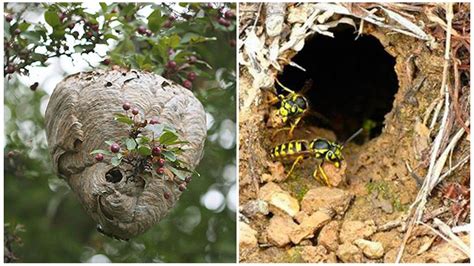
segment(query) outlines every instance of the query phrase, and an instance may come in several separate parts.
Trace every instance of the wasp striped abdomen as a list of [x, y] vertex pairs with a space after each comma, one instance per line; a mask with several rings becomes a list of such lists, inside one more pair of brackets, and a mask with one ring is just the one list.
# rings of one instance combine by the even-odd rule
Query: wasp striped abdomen
[[276, 160], [280, 160], [289, 157], [306, 154], [309, 151], [308, 146], [308, 142], [305, 140], [295, 140], [275, 146], [271, 151], [271, 155], [272, 159]]

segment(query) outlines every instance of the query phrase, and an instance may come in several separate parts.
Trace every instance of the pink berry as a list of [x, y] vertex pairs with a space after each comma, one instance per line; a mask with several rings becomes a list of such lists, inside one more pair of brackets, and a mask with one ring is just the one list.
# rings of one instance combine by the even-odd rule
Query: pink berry
[[165, 162], [165, 159], [161, 158], [158, 160], [158, 164], [160, 167], [164, 166]]
[[230, 26], [230, 21], [229, 21], [224, 18], [220, 17], [219, 19], [218, 17], [218, 22], [219, 24], [224, 26], [226, 27]]
[[168, 20], [166, 20], [163, 25], [164, 28], [171, 28], [172, 26], [172, 21]]
[[95, 160], [100, 161], [98, 162], [103, 161], [104, 157], [104, 155], [100, 153], [99, 153], [95, 155]]
[[164, 198], [166, 199], [170, 199], [171, 195], [169, 192], [165, 192], [164, 194]]
[[102, 62], [102, 64], [107, 65], [109, 65], [111, 61], [109, 60], [111, 59], [104, 59]]
[[233, 18], [235, 16], [233, 12], [229, 10], [225, 12], [224, 17], [230, 19], [228, 18]]
[[138, 115], [139, 112], [138, 107], [137, 109], [136, 107], [132, 109], [132, 114], [134, 115]]
[[168, 18], [169, 21], [174, 21], [176, 18], [172, 15], [171, 14]]
[[191, 64], [195, 63], [197, 61], [197, 57], [193, 55], [188, 58], [188, 62]]
[[158, 118], [154, 117], [149, 121], [149, 124], [153, 124], [151, 125], [155, 124], [159, 124]]
[[182, 191], [186, 190], [186, 185], [184, 184], [180, 184], [178, 188], [180, 190], [178, 191]]
[[160, 175], [162, 175], [164, 172], [164, 168], [160, 167], [156, 169], [156, 173]]
[[140, 34], [146, 34], [146, 30], [147, 30], [144, 26], [140, 26], [137, 28], [137, 32]]
[[118, 153], [120, 151], [120, 147], [117, 143], [113, 143], [110, 147], [111, 152], [116, 153]]
[[91, 29], [94, 31], [98, 31], [99, 29], [99, 25], [97, 24], [93, 24], [92, 26], [91, 24]]
[[122, 108], [126, 111], [130, 109], [131, 108], [131, 104], [129, 102], [125, 102], [125, 104], [124, 102]]
[[194, 81], [197, 76], [195, 72], [189, 72], [187, 75], [187, 79], [191, 81]]
[[191, 81], [186, 79], [186, 80], [183, 81], [183, 85], [185, 88], [190, 89], [192, 88], [192, 83]]
[[167, 68], [171, 69], [175, 69], [177, 67], [177, 63], [175, 61], [171, 60], [169, 62], [168, 60], [167, 67]]
[[156, 146], [152, 148], [152, 154], [155, 156], [159, 156], [161, 153], [161, 148], [157, 146]]
[[9, 14], [5, 16], [5, 18], [7, 22], [11, 22], [13, 20], [13, 16], [10, 14]]
[[188, 183], [193, 179], [191, 178], [193, 177], [189, 176], [185, 178], [185, 182]]

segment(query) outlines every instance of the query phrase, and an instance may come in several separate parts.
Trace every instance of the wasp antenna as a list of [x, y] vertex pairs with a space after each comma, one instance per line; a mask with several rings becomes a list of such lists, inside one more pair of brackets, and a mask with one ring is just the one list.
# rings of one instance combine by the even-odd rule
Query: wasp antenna
[[278, 78], [275, 77], [275, 80], [279, 86], [281, 86], [284, 90], [288, 92], [292, 93], [294, 92], [290, 89], [284, 86], [278, 79]]
[[351, 141], [360, 134], [363, 130], [363, 128], [361, 128], [357, 131], [344, 142], [342, 146], [344, 146]]

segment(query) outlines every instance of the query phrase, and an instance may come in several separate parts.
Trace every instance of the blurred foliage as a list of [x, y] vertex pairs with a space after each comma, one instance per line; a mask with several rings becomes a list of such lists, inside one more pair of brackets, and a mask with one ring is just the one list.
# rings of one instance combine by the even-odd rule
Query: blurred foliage
[[[230, 206], [229, 196], [236, 195], [228, 192], [235, 189], [235, 124], [236, 118], [235, 47], [235, 4], [218, 3], [214, 4], [171, 4], [123, 3], [106, 5], [101, 3], [97, 12], [89, 12], [86, 4], [67, 3], [47, 4], [30, 4], [7, 3], [5, 7], [4, 23], [5, 57], [5, 134], [4, 163], [5, 167], [4, 196], [5, 225], [15, 228], [25, 228], [21, 233], [5, 231], [6, 237], [22, 238], [21, 244], [11, 240], [11, 249], [20, 262], [93, 262], [109, 260], [113, 262], [234, 262], [236, 257], [236, 223], [235, 206]], [[208, 114], [208, 136], [204, 157], [197, 170], [202, 176], [193, 180], [177, 205], [165, 219], [144, 234], [127, 242], [111, 239], [97, 232], [95, 223], [87, 215], [64, 181], [56, 177], [52, 170], [44, 129], [44, 111], [49, 95], [33, 80], [25, 78], [31, 69], [48, 65], [51, 58], [70, 57], [75, 53], [96, 53], [97, 45], [107, 45], [108, 51], [101, 64], [90, 62], [90, 69], [115, 65], [151, 71], [165, 76], [191, 89], [203, 104]], [[210, 192], [218, 192], [222, 199], [219, 206], [208, 205]], [[32, 15], [44, 18], [37, 22], [28, 20]]]

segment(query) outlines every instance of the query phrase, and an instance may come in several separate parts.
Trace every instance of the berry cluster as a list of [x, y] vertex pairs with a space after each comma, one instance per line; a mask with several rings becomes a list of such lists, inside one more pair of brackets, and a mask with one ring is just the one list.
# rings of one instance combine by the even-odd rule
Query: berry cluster
[[187, 165], [176, 157], [183, 151], [181, 145], [188, 142], [179, 140], [179, 134], [171, 127], [159, 122], [157, 117], [154, 117], [149, 120], [141, 120], [139, 108], [133, 107], [130, 103], [126, 102], [121, 105], [126, 114], [120, 113], [115, 114], [115, 120], [128, 126], [128, 136], [120, 141], [105, 141], [109, 146], [109, 150], [95, 150], [90, 154], [94, 154], [96, 162], [103, 162], [105, 159], [105, 155], [111, 156], [110, 163], [114, 166], [118, 166], [122, 163], [132, 166], [133, 172], [126, 178], [132, 178], [145, 172], [150, 173], [153, 177], [164, 178], [176, 175], [177, 179], [171, 179], [177, 186], [178, 190], [184, 191], [191, 178], [190, 174], [197, 173], [188, 169]]
[[198, 60], [196, 56], [192, 55], [188, 57], [186, 62], [180, 65], [175, 61], [171, 59], [174, 58], [175, 52], [172, 48], [168, 50], [169, 60], [166, 65], [166, 70], [164, 74], [165, 77], [169, 78], [176, 75], [181, 76], [185, 75], [187, 77], [183, 79], [182, 84], [186, 89], [192, 89], [193, 82], [197, 77], [196, 72], [187, 70], [187, 69], [192, 67]]
[[216, 18], [218, 23], [223, 26], [225, 27], [229, 27], [232, 23], [230, 22], [235, 18], [235, 14], [230, 10], [225, 11], [225, 13], [221, 8], [220, 12], [220, 16], [219, 16]]

